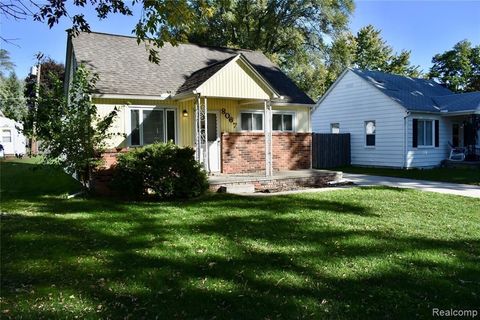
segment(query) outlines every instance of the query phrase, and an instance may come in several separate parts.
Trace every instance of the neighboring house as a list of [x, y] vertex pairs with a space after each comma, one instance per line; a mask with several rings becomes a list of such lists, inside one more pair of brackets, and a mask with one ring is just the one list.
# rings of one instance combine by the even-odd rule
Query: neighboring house
[[26, 139], [21, 130], [23, 130], [23, 126], [22, 124], [4, 116], [4, 115], [0, 110], [0, 143], [3, 147], [3, 155], [8, 157], [18, 155], [24, 155], [26, 152]]
[[312, 113], [312, 128], [315, 133], [351, 133], [351, 164], [356, 165], [407, 168], [436, 166], [449, 156], [449, 142], [457, 146], [463, 146], [469, 144], [473, 137], [471, 130], [466, 130], [468, 124], [480, 116], [480, 92], [456, 94], [432, 80], [417, 79], [374, 71], [346, 69], [318, 102]]
[[311, 144], [310, 111], [315, 103], [303, 92], [274, 64], [262, 52], [185, 44], [174, 46], [166, 43], [164, 47], [158, 49], [160, 61], [157, 65], [149, 62], [147, 50], [132, 37], [99, 33], [81, 33], [75, 37], [68, 37], [66, 67], [66, 84], [70, 83], [75, 69], [79, 64], [83, 64], [98, 74], [99, 80], [92, 98], [100, 114], [106, 115], [117, 106], [121, 109], [111, 131], [124, 133], [126, 137], [118, 136], [108, 140], [109, 146], [114, 152], [159, 141], [171, 140], [181, 146], [190, 146], [196, 149], [196, 156], [210, 172], [239, 173], [264, 171], [268, 174], [275, 170], [311, 168]]

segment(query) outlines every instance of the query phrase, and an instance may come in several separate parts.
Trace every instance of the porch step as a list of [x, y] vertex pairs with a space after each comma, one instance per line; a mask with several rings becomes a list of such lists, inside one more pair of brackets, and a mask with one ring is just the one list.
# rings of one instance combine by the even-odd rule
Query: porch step
[[340, 181], [340, 183], [348, 183], [342, 181], [342, 172], [334, 171], [311, 169], [297, 170], [275, 172], [273, 176], [266, 177], [264, 174], [245, 174], [209, 176], [210, 190], [213, 192], [246, 194], [256, 192], [274, 192], [292, 190], [302, 188], [315, 188], [328, 186], [330, 181]]
[[222, 186], [219, 188], [219, 192], [222, 192], [234, 194], [238, 194], [253, 193], [255, 192], [255, 188], [254, 184], [250, 184], [246, 183], [244, 184], [233, 184]]

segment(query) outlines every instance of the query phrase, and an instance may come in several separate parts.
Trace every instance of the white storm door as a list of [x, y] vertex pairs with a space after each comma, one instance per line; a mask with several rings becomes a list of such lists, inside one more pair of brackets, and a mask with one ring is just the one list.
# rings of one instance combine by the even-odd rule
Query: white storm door
[[220, 161], [221, 157], [220, 154], [221, 146], [220, 137], [220, 133], [219, 112], [215, 111], [207, 112], [207, 135], [209, 155], [209, 166], [210, 172], [220, 172]]

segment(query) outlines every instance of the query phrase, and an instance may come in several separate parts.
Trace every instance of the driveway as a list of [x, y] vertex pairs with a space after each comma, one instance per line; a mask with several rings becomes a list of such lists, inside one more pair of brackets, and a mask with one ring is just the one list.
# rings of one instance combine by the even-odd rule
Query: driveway
[[408, 179], [392, 177], [378, 176], [358, 174], [343, 173], [343, 179], [350, 181], [360, 186], [385, 186], [401, 188], [415, 189], [423, 191], [427, 191], [441, 193], [471, 197], [480, 198], [480, 187], [471, 185], [442, 182]]

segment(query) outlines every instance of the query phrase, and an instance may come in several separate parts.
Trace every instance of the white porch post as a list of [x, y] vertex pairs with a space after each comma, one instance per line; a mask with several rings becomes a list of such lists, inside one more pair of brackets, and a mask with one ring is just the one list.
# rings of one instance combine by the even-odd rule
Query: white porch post
[[208, 134], [208, 129], [207, 125], [208, 121], [208, 112], [207, 101], [207, 97], [204, 97], [204, 119], [203, 117], [204, 123], [204, 132], [203, 130], [204, 137], [204, 141], [203, 139], [204, 145], [204, 167], [206, 171], [210, 173], [209, 156]]
[[273, 175], [272, 151], [272, 113], [270, 101], [264, 100], [264, 127], [265, 149], [265, 175], [268, 177]]
[[201, 143], [200, 134], [201, 136], [200, 129], [201, 131], [200, 125], [201, 121], [200, 120], [200, 112], [201, 106], [200, 99], [200, 95], [197, 95], [197, 96], [195, 100], [195, 130], [195, 160], [199, 162], [201, 161]]
[[207, 98], [203, 96], [203, 106], [202, 104], [202, 100], [199, 93], [196, 98], [195, 115], [195, 151], [195, 158], [198, 162], [202, 163], [206, 171], [210, 172], [209, 167], [209, 157], [207, 135], [207, 113], [208, 109], [207, 104]]

